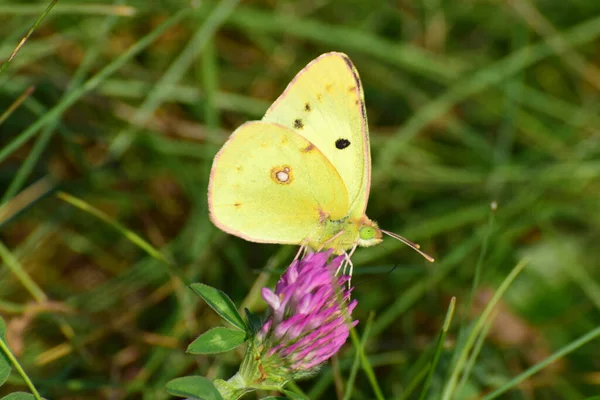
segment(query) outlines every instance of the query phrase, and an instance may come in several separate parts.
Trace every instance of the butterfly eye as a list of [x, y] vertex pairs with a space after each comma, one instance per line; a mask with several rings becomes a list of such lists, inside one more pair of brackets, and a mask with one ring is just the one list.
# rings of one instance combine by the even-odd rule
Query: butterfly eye
[[376, 233], [375, 229], [369, 226], [362, 226], [359, 231], [359, 235], [360, 239], [365, 240], [369, 240], [375, 238], [376, 234]]
[[351, 144], [349, 140], [341, 138], [339, 139], [337, 139], [335, 143], [336, 148], [341, 150], [346, 148]]

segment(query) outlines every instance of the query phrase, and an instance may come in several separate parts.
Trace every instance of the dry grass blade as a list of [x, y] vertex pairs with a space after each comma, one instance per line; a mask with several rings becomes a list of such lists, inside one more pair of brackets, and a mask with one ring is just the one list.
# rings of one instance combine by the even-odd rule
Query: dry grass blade
[[35, 86], [31, 85], [0, 115], [0, 125], [25, 101], [35, 90]]
[[26, 34], [20, 41], [8, 58], [0, 67], [0, 75], [7, 68], [9, 64], [24, 45], [29, 38], [37, 28], [43, 20], [50, 12], [54, 6], [58, 3], [58, 0], [52, 0], [51, 2], [40, 16]]

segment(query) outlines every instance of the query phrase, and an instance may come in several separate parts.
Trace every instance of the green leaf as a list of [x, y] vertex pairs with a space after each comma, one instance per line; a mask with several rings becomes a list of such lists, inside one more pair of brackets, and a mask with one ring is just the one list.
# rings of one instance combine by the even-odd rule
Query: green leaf
[[[3, 385], [9, 376], [11, 371], [11, 363], [9, 359], [4, 352], [0, 348], [0, 386]], [[3, 340], [6, 344], [6, 325], [3, 319], [0, 316], [0, 340]]]
[[268, 397], [260, 399], [263, 400], [288, 400], [288, 398], [286, 397], [274, 396], [270, 396]]
[[199, 283], [190, 284], [190, 288], [196, 292], [200, 297], [224, 319], [242, 331], [246, 331], [246, 326], [242, 318], [234, 304], [228, 296], [221, 291], [207, 285]]
[[186, 377], [177, 378], [168, 382], [166, 386], [166, 389], [170, 394], [181, 397], [191, 397], [202, 400], [223, 400], [222, 396], [210, 380], [201, 376], [188, 376]]
[[223, 327], [216, 327], [205, 332], [192, 342], [187, 349], [187, 352], [193, 354], [211, 354], [229, 351], [237, 347], [246, 341], [246, 332], [240, 331], [236, 329], [232, 329]]

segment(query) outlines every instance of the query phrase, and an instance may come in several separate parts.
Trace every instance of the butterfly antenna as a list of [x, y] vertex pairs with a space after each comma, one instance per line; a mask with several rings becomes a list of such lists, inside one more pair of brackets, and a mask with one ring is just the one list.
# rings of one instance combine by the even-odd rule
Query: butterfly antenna
[[418, 244], [414, 243], [407, 239], [397, 234], [385, 230], [381, 230], [383, 233], [393, 238], [402, 242], [410, 247], [416, 251], [421, 255], [428, 261], [430, 262], [434, 262], [434, 258], [432, 257], [420, 250], [420, 246]]

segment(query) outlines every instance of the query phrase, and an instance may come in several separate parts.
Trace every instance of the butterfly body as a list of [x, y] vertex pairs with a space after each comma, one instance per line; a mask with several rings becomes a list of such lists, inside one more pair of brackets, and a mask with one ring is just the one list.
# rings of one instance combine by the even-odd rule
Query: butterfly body
[[366, 111], [362, 86], [358, 73], [349, 58], [343, 53], [332, 52], [321, 55], [298, 73], [260, 121], [247, 122], [234, 131], [214, 159], [209, 182], [208, 198], [210, 218], [216, 226], [224, 231], [253, 242], [302, 245], [316, 250], [333, 249], [334, 254], [342, 254], [359, 246], [371, 246], [381, 242], [384, 231], [365, 215], [369, 193], [371, 177], [370, 147]]
[[[356, 246], [367, 247], [375, 245], [381, 242], [381, 232], [375, 222], [363, 216], [357, 218], [348, 216], [339, 220], [332, 220], [325, 217], [314, 234], [308, 236], [306, 240], [307, 245], [316, 250], [325, 249], [332, 249], [334, 254], [342, 254]], [[368, 228], [373, 231], [367, 231], [367, 235], [364, 239], [361, 235], [361, 230], [365, 230]]]

